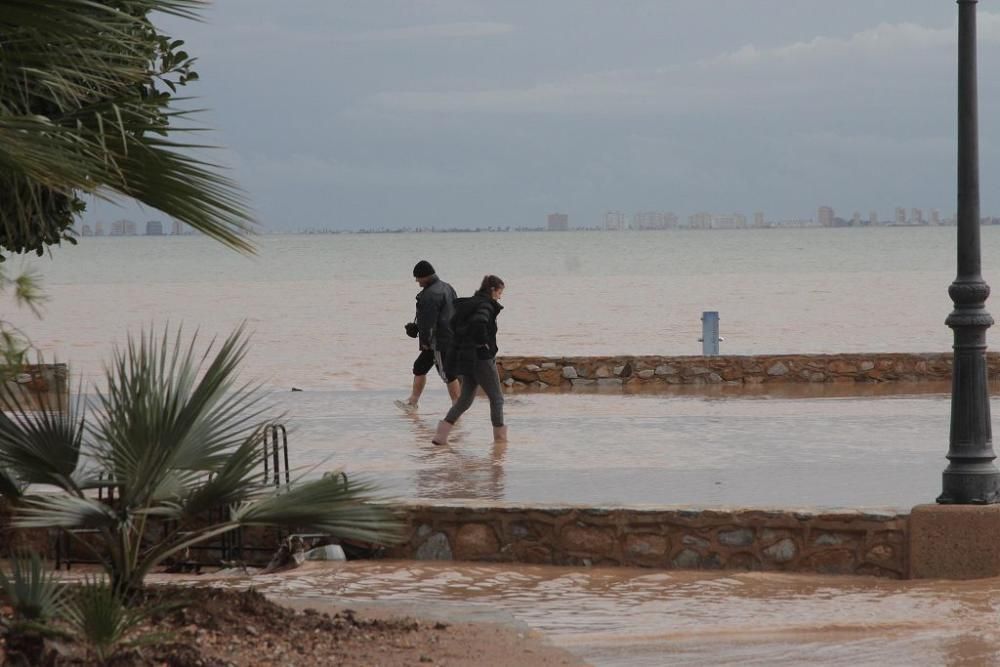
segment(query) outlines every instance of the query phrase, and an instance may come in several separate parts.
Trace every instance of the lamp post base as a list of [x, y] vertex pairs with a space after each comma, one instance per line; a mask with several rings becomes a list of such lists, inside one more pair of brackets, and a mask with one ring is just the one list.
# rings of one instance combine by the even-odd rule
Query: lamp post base
[[960, 504], [983, 505], [1000, 504], [1000, 472], [993, 463], [951, 463], [942, 474], [942, 493], [935, 501], [940, 504]]

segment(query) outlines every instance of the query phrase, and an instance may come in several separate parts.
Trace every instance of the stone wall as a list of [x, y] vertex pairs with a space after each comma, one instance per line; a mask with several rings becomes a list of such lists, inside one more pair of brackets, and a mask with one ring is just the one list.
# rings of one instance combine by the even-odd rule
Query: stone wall
[[[623, 566], [652, 568], [805, 572], [868, 575], [904, 579], [909, 573], [909, 513], [887, 510], [756, 509], [752, 508], [706, 509], [672, 506], [598, 507], [476, 502], [416, 501], [397, 505], [405, 527], [403, 543], [388, 550], [388, 557], [408, 559], [527, 563], [572, 566]], [[45, 530], [11, 530], [8, 512], [0, 504], [0, 542], [6, 550], [22, 547], [55, 558], [53, 535]], [[277, 549], [278, 538], [272, 529], [248, 529], [244, 535], [244, 560], [263, 566]], [[196, 555], [204, 563], [220, 556], [216, 551]]]
[[[952, 353], [909, 354], [905, 353], [878, 353], [873, 354], [717, 356], [713, 357], [691, 356], [540, 357], [506, 356], [497, 360], [502, 380], [508, 387], [559, 388], [713, 384], [724, 385], [753, 385], [773, 383], [860, 383], [950, 381], [952, 365]], [[1000, 380], [1000, 353], [987, 353], [990, 380]]]
[[718, 569], [784, 571], [871, 575], [901, 579], [908, 573], [908, 515], [897, 511], [761, 509], [702, 509], [681, 507], [598, 508], [552, 505], [485, 504], [467, 501], [453, 504], [429, 501], [402, 507], [407, 525], [406, 542], [389, 553], [394, 557], [427, 560], [491, 561], [562, 565], [634, 566], [668, 569]]

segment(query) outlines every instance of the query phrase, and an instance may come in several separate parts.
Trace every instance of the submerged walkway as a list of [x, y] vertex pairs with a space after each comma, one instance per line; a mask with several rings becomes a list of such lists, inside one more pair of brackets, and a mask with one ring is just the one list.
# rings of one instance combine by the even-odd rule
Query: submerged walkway
[[[904, 665], [912, 667], [996, 664], [1000, 658], [1000, 634], [995, 611], [1000, 604], [1000, 579], [961, 582], [893, 581], [862, 577], [831, 577], [753, 573], [668, 572], [633, 569], [578, 569], [536, 566], [476, 565], [390, 561], [372, 562], [353, 561], [339, 564], [315, 564], [283, 574], [227, 577], [212, 575], [180, 579], [227, 587], [253, 587], [271, 596], [306, 604], [334, 603], [377, 608], [451, 620], [499, 621], [508, 618], [546, 635], [552, 642], [596, 666], [723, 665]], [[155, 575], [151, 580], [176, 582], [178, 577]]]
[[493, 445], [485, 399], [478, 401], [456, 427], [452, 444], [442, 449], [429, 443], [437, 420], [442, 416], [448, 397], [437, 387], [427, 393], [416, 415], [404, 414], [391, 404], [400, 393], [381, 391], [315, 391], [275, 393], [279, 409], [287, 413], [293, 466], [315, 466], [310, 475], [342, 466], [351, 474], [367, 474], [391, 493], [404, 498], [471, 499], [540, 503], [553, 502], [596, 505], [649, 503], [662, 504], [769, 506], [875, 506], [904, 508], [934, 499], [946, 461], [949, 417], [947, 386], [846, 386], [792, 387], [782, 391], [752, 392], [730, 387], [655, 394], [622, 395], [621, 391], [596, 393], [517, 393], [508, 397], [505, 408], [512, 432], [508, 445]]

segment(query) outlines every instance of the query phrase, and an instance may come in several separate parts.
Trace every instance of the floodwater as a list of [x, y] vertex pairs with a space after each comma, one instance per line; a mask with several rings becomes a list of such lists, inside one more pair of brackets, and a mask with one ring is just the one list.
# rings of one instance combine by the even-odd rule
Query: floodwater
[[370, 604], [437, 618], [490, 621], [506, 616], [546, 634], [550, 640], [596, 666], [618, 667], [730, 665], [917, 666], [980, 666], [1000, 663], [1000, 579], [963, 582], [891, 581], [871, 578], [751, 573], [668, 572], [623, 568], [570, 568], [491, 564], [418, 563], [384, 561], [317, 564], [287, 573], [233, 578], [206, 577], [196, 580], [221, 586], [252, 587], [270, 595], [318, 606], [325, 602], [353, 606]]
[[776, 393], [736, 393], [714, 390], [624, 395], [619, 392], [563, 393], [518, 393], [508, 396], [505, 407], [511, 432], [509, 444], [492, 443], [487, 400], [479, 400], [456, 427], [451, 444], [441, 448], [430, 443], [436, 421], [443, 416], [448, 397], [438, 388], [426, 397], [418, 414], [406, 415], [391, 406], [396, 391], [292, 392], [278, 394], [278, 406], [289, 414], [291, 460], [311, 476], [337, 467], [377, 480], [392, 496], [597, 504], [649, 503], [711, 505], [872, 506], [903, 508], [932, 500], [939, 488], [947, 450], [949, 399], [940, 385], [887, 386], [866, 388], [835, 386], [787, 388]]
[[[787, 504], [908, 506], [935, 496], [947, 446], [948, 414], [947, 387], [841, 387], [652, 393], [510, 394], [505, 408], [512, 438], [505, 448], [492, 445], [484, 400], [461, 421], [451, 448], [431, 447], [429, 435], [448, 404], [440, 383], [433, 377], [416, 417], [400, 414], [392, 402], [407, 395], [416, 343], [402, 334], [417, 290], [409, 272], [416, 259], [427, 258], [464, 295], [487, 269], [501, 274], [508, 283], [500, 325], [502, 351], [514, 354], [697, 354], [700, 315], [707, 308], [721, 311], [724, 353], [947, 351], [951, 333], [942, 323], [951, 306], [945, 291], [953, 276], [953, 228], [890, 228], [636, 233], [366, 235], [260, 237], [257, 257], [242, 257], [202, 237], [88, 238], [29, 264], [41, 272], [50, 298], [41, 321], [11, 307], [4, 310], [50, 358], [68, 361], [77, 377], [96, 381], [113, 343], [151, 323], [182, 325], [206, 339], [226, 334], [244, 320], [254, 335], [243, 377], [262, 381], [290, 430], [292, 465], [311, 476], [336, 466], [373, 477], [392, 496], [596, 503]], [[1000, 228], [983, 228], [985, 274], [1000, 260]]]

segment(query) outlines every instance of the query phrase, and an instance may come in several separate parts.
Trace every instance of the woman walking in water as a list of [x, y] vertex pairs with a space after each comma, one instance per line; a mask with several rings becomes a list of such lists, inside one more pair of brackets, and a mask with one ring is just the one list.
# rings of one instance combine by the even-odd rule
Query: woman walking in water
[[490, 400], [490, 411], [495, 441], [502, 442], [507, 440], [507, 429], [503, 417], [504, 400], [496, 366], [497, 342], [497, 317], [503, 307], [499, 302], [505, 287], [504, 281], [494, 275], [486, 275], [479, 289], [472, 297], [455, 299], [454, 304], [455, 312], [452, 318], [453, 342], [451, 362], [454, 366], [453, 372], [461, 377], [461, 394], [443, 420], [439, 422], [433, 443], [439, 445], [447, 444], [449, 434], [457, 420], [472, 405], [478, 387], [482, 387]]

